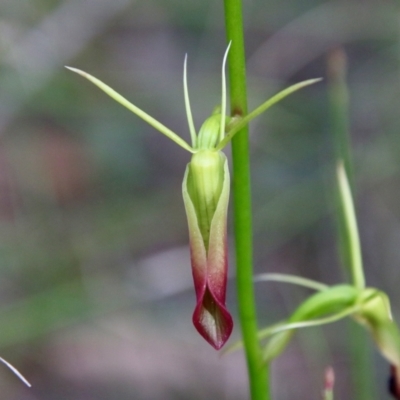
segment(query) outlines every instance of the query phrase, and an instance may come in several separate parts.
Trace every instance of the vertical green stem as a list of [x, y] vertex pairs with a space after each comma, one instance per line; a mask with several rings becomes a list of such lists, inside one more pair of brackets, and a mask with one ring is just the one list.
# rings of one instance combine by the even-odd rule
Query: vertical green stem
[[354, 286], [362, 291], [365, 287], [365, 280], [362, 261], [361, 246], [358, 231], [356, 216], [352, 194], [349, 182], [347, 176], [344, 164], [340, 158], [337, 162], [337, 172], [336, 170], [338, 186], [338, 218], [340, 227], [339, 231], [343, 250], [346, 255], [345, 264], [346, 269], [350, 271], [351, 281]]
[[349, 274], [353, 285], [360, 289], [365, 288], [365, 281], [362, 260], [361, 250], [354, 204], [352, 194], [353, 190], [353, 169], [351, 155], [348, 116], [348, 91], [346, 81], [346, 56], [343, 50], [337, 49], [330, 53], [328, 60], [329, 90], [331, 121], [335, 146], [335, 159], [337, 167], [338, 197], [338, 208], [337, 213], [339, 240], [342, 263]]
[[[342, 49], [336, 49], [330, 53], [328, 60], [329, 93], [331, 121], [335, 145], [335, 160], [338, 167], [337, 175], [338, 179], [337, 197], [338, 201], [337, 217], [338, 238], [341, 260], [345, 270], [350, 276], [352, 284], [362, 290], [365, 286], [365, 281], [362, 262], [361, 250], [352, 194], [354, 190], [354, 183], [349, 130], [349, 97], [346, 79], [346, 55]], [[361, 328], [351, 321], [348, 327], [350, 355], [352, 368], [353, 398], [357, 400], [371, 400], [376, 398], [373, 383], [372, 360], [366, 335], [360, 332]]]
[[[253, 275], [251, 194], [249, 148], [248, 130], [246, 126], [232, 139], [233, 173], [234, 228], [236, 245], [237, 285], [239, 315], [248, 370], [251, 396], [251, 400], [270, 400], [269, 388], [268, 365], [263, 363], [261, 348], [257, 336], [257, 322]], [[242, 11], [241, 0], [224, 0], [227, 40], [232, 42], [229, 57], [229, 76], [231, 107], [231, 115], [246, 115], [247, 109], [246, 79]]]
[[328, 74], [330, 109], [332, 132], [334, 136], [335, 154], [337, 160], [342, 159], [351, 188], [354, 189], [352, 160], [351, 153], [351, 146], [349, 134], [349, 94], [346, 81], [347, 69], [347, 63], [346, 56], [342, 49], [338, 48], [330, 52], [328, 59]]

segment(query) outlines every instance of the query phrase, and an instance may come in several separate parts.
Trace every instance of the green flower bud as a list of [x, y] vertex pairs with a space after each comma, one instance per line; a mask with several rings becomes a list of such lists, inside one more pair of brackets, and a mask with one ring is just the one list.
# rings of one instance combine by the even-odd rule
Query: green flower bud
[[392, 318], [388, 296], [382, 292], [372, 288], [368, 288], [363, 291], [361, 301], [362, 303], [361, 310], [355, 317], [357, 321], [364, 325], [371, 333], [379, 349], [384, 357], [394, 366], [398, 369], [400, 368], [400, 333], [395, 323]]
[[200, 129], [197, 141], [197, 148], [200, 150], [209, 149], [213, 149], [216, 147], [220, 140], [221, 113], [220, 107], [217, 107], [214, 112], [210, 117], [206, 119]]
[[226, 158], [223, 153], [212, 150], [201, 150], [194, 155], [186, 170], [182, 187], [189, 229], [192, 269], [197, 301], [195, 310], [193, 314], [193, 323], [201, 335], [216, 349], [220, 349], [228, 339], [231, 333], [233, 325], [232, 318], [225, 305], [228, 261], [227, 256], [227, 235], [226, 230], [229, 195], [229, 171]]
[[221, 194], [224, 177], [224, 165], [226, 158], [223, 153], [210, 150], [201, 150], [193, 155], [189, 167], [189, 174], [187, 182], [188, 186], [188, 191], [194, 205], [200, 229], [206, 249], [208, 248], [210, 230], [211, 222], [213, 217]]

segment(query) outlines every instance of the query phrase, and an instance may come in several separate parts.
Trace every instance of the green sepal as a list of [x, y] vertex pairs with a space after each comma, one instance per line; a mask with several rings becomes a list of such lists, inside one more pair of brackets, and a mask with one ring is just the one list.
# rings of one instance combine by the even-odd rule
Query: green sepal
[[109, 86], [97, 78], [84, 71], [74, 68], [66, 66], [66, 68], [80, 75], [85, 78], [91, 82], [113, 99], [132, 112], [149, 124], [180, 146], [191, 153], [194, 153], [194, 149], [185, 141], [181, 138], [174, 132], [157, 120], [133, 104]]
[[314, 290], [319, 291], [323, 291], [329, 289], [329, 286], [320, 282], [290, 274], [272, 273], [263, 273], [255, 276], [254, 282], [274, 282], [287, 283], [308, 288]]
[[271, 107], [279, 102], [286, 97], [300, 89], [318, 82], [322, 80], [322, 78], [317, 78], [315, 79], [310, 79], [293, 85], [279, 92], [275, 95], [266, 101], [250, 113], [243, 117], [237, 116], [233, 116], [231, 121], [228, 126], [228, 129], [225, 136], [219, 143], [216, 149], [221, 150], [231, 141], [235, 134], [239, 132], [243, 128], [253, 119], [259, 115], [263, 113]]
[[400, 369], [400, 333], [397, 326], [392, 318], [389, 299], [386, 294], [378, 290], [372, 288], [368, 288], [363, 291], [360, 301], [362, 303], [360, 311], [354, 316], [356, 320], [366, 327], [371, 333], [381, 353], [390, 363]]

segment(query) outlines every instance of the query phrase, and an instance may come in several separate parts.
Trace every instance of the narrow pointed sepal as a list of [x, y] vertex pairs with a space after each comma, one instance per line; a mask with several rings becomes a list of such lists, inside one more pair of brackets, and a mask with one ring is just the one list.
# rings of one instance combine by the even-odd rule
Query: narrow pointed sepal
[[196, 295], [196, 305], [193, 315], [193, 323], [195, 327], [208, 343], [218, 350], [226, 343], [233, 329], [233, 320], [225, 305], [228, 261], [227, 256], [227, 214], [230, 184], [228, 164], [225, 156], [221, 152], [222, 162], [222, 186], [211, 218], [206, 230], [208, 233], [205, 238], [204, 227], [199, 220], [203, 214], [198, 212], [200, 198], [193, 199], [196, 188], [191, 187], [193, 183], [189, 164], [186, 170], [183, 183], [183, 197], [188, 220], [192, 271]]
[[[341, 313], [351, 309], [357, 299], [358, 291], [353, 286], [347, 285], [337, 285], [314, 294], [308, 298], [302, 303], [298, 307], [289, 318], [286, 323], [289, 327], [292, 323], [304, 323], [303, 327], [307, 327], [307, 321], [315, 320], [317, 322], [314, 326], [325, 323], [322, 318], [330, 315], [332, 316], [337, 315], [342, 319]], [[265, 362], [270, 362], [282, 353], [290, 341], [295, 331], [294, 329], [288, 329], [277, 333], [272, 336], [266, 345], [264, 351], [263, 358]], [[302, 328], [302, 324], [297, 326]], [[317, 319], [319, 319], [319, 324]]]

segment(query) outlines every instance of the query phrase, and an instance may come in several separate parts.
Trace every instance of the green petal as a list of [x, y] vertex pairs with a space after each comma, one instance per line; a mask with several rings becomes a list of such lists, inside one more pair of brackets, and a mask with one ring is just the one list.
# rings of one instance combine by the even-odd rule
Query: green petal
[[[290, 325], [294, 323], [293, 327], [307, 327], [307, 321], [317, 318], [323, 317], [332, 314], [337, 314], [339, 317], [348, 315], [350, 312], [354, 312], [351, 306], [355, 305], [359, 291], [352, 286], [348, 285], [338, 285], [326, 290], [318, 292], [305, 300], [294, 312], [288, 320], [281, 326], [284, 330], [286, 324]], [[276, 357], [285, 349], [295, 330], [291, 329], [276, 334], [269, 340], [264, 350], [264, 359], [269, 361]], [[321, 324], [326, 322], [322, 320], [315, 323], [310, 321], [312, 325]], [[270, 334], [268, 327], [265, 331]], [[277, 329], [281, 329], [278, 325]], [[299, 326], [295, 323], [300, 323]], [[334, 315], [334, 321], [336, 319]]]

